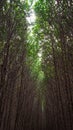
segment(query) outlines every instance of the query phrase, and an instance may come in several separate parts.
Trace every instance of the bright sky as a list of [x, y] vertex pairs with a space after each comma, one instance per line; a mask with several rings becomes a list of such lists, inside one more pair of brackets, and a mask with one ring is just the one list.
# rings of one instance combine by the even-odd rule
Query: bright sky
[[[31, 10], [29, 14], [29, 17], [27, 17], [27, 20], [29, 23], [30, 24], [29, 27], [31, 31], [31, 35], [32, 33], [32, 27], [35, 25], [30, 25], [35, 22], [36, 18], [36, 16], [33, 8], [34, 4], [39, 0], [34, 0], [32, 5], [30, 9]], [[38, 54], [39, 60], [40, 62], [42, 59], [42, 50], [43, 49], [39, 50]], [[30, 4], [30, 0], [29, 0], [29, 4]]]
[[[31, 7], [31, 3], [30, 0], [28, 0], [29, 6], [30, 4], [30, 9], [29, 16], [26, 18], [29, 24], [29, 27], [28, 27], [30, 31], [30, 35], [34, 36], [33, 35], [32, 28], [34, 26], [33, 23], [35, 23], [36, 19], [36, 16], [33, 8], [34, 4], [39, 0], [33, 0], [33, 3]], [[43, 49], [39, 50], [38, 54], [39, 60], [40, 62], [42, 59], [42, 50]]]
[[32, 6], [31, 4], [31, 0], [28, 0], [28, 2], [30, 6], [30, 10], [31, 10], [29, 18], [28, 16], [27, 19], [30, 24], [35, 22], [36, 17], [35, 14], [33, 7], [38, 0], [33, 0]]
[[27, 17], [27, 20], [29, 24], [30, 24], [34, 23], [36, 18], [35, 13], [33, 9], [31, 9], [31, 11], [29, 13], [29, 17]]

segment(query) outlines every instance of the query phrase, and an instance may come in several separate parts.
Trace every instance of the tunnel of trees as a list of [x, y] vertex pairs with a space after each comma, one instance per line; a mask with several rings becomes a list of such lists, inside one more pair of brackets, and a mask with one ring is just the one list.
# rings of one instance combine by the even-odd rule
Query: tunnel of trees
[[0, 0], [0, 130], [73, 130], [73, 0]]

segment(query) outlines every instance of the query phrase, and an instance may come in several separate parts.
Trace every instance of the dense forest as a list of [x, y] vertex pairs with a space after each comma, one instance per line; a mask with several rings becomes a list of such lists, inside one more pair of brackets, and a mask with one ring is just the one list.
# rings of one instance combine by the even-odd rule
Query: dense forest
[[0, 0], [0, 130], [73, 130], [73, 0]]

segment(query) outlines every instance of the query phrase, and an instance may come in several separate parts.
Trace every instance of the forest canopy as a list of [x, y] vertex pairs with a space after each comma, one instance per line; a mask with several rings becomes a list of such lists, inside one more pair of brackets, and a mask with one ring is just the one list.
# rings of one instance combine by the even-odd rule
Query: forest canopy
[[73, 72], [73, 0], [1, 0], [0, 3], [0, 130], [73, 130]]

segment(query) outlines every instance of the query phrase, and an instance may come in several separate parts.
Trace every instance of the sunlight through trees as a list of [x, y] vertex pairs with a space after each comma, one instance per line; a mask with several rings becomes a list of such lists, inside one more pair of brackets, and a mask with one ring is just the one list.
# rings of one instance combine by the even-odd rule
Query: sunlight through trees
[[73, 72], [73, 0], [1, 0], [0, 3], [0, 130], [73, 130]]

